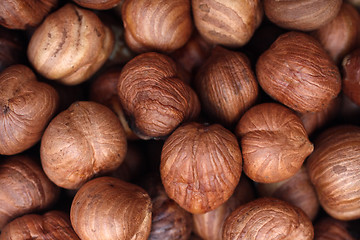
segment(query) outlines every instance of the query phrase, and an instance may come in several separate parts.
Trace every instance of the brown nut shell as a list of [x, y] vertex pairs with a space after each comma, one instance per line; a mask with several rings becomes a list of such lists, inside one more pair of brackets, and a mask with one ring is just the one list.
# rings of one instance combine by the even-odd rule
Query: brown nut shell
[[280, 199], [290, 203], [291, 204], [298, 207], [303, 210], [306, 215], [311, 219], [309, 220], [314, 220], [319, 210], [319, 202], [317, 198], [316, 192], [311, 182], [306, 169], [303, 165], [295, 175], [288, 179], [277, 183], [261, 184], [261, 183], [256, 185], [259, 195], [263, 197], [272, 197]]
[[59, 195], [59, 190], [47, 177], [39, 165], [32, 159], [26, 156], [21, 155], [17, 155], [1, 161], [0, 166], [0, 230], [10, 221], [16, 217], [29, 213], [46, 209], [55, 203]]
[[25, 36], [22, 31], [18, 31], [10, 30], [4, 27], [0, 27], [0, 72], [1, 72], [6, 68], [12, 65], [19, 64], [23, 63], [25, 61], [26, 57], [26, 53], [25, 48], [26, 46], [23, 39]]
[[320, 111], [326, 108], [331, 101], [338, 95], [341, 89], [341, 79], [339, 71], [337, 67], [318, 41], [309, 35], [298, 32], [289, 32], [279, 36], [269, 49], [262, 54], [259, 58], [256, 65], [256, 72], [259, 83], [265, 92], [278, 101], [298, 112], [313, 112]]
[[212, 51], [211, 55], [201, 67], [197, 73], [196, 82], [196, 88], [204, 110], [208, 114], [226, 126], [232, 126], [239, 121], [242, 114], [255, 103], [258, 95], [258, 85], [254, 73], [251, 68], [250, 62], [246, 55], [242, 53], [227, 50], [221, 47], [215, 47]]
[[138, 52], [160, 51], [161, 52], [171, 52], [183, 46], [189, 39], [191, 35], [193, 26], [192, 25], [190, 0], [173, 0], [169, 1], [165, 0], [154, 0], [150, 1], [144, 0], [125, 0], [122, 6], [121, 10], [125, 31], [125, 39], [127, 44], [133, 51]]
[[273, 103], [263, 103], [250, 108], [242, 117], [236, 127], [235, 133], [241, 140], [241, 146], [244, 162], [243, 168], [246, 175], [253, 180], [257, 182], [267, 183], [278, 182], [291, 177], [300, 169], [305, 159], [313, 150], [313, 146], [309, 139], [300, 119], [293, 111], [279, 104]]
[[40, 24], [43, 19], [53, 8], [57, 6], [59, 0], [0, 0], [0, 24], [7, 28], [14, 29], [20, 29], [24, 30], [31, 27], [35, 27]]
[[360, 218], [360, 193], [359, 189], [360, 181], [360, 128], [356, 126], [346, 125], [341, 125], [325, 130], [317, 139], [315, 143], [315, 150], [310, 156], [307, 161], [307, 168], [311, 181], [315, 188], [321, 205], [326, 212], [333, 217], [340, 220], [352, 220]]
[[356, 240], [350, 233], [347, 228], [348, 228], [348, 226], [347, 222], [342, 221], [334, 219], [330, 217], [324, 217], [316, 222], [314, 226], [314, 240]]
[[22, 152], [31, 147], [39, 141], [48, 123], [51, 119], [57, 109], [59, 101], [59, 96], [55, 89], [46, 83], [38, 82], [35, 75], [32, 70], [24, 65], [12, 65], [0, 73], [0, 124], [2, 128], [0, 132], [0, 154], [5, 155], [13, 155]]
[[121, 103], [126, 113], [130, 119], [133, 131], [142, 139], [159, 138], [169, 135], [180, 123], [196, 118], [199, 114], [200, 110], [200, 104], [196, 93], [177, 76], [176, 65], [172, 59], [162, 54], [152, 52], [148, 52], [137, 56], [127, 63], [124, 67], [120, 76], [117, 88]]
[[116, 239], [135, 240], [146, 240], [149, 235], [151, 227], [151, 200], [148, 194], [141, 188], [135, 185], [123, 181], [119, 179], [108, 177], [101, 177], [92, 180], [83, 185], [74, 197], [71, 208], [70, 217], [72, 225], [75, 231], [82, 240], [112, 240]]
[[80, 240], [72, 228], [69, 216], [63, 212], [57, 211], [51, 211], [44, 214], [45, 215], [30, 214], [17, 218], [8, 224], [6, 226], [2, 231], [0, 236], [0, 240], [19, 239], [27, 239], [48, 240], [58, 240], [62, 239], [73, 240]]
[[79, 5], [83, 7], [92, 9], [101, 10], [105, 10], [113, 8], [117, 5], [124, 0], [72, 0], [75, 2]]
[[360, 49], [356, 49], [344, 58], [342, 63], [343, 75], [344, 75], [342, 80], [343, 86], [343, 91], [346, 96], [352, 101], [358, 105], [360, 106]]
[[240, 179], [242, 167], [242, 159], [241, 152], [236, 137], [229, 131], [220, 125], [216, 124], [212, 125], [204, 125], [192, 122], [178, 128], [167, 138], [162, 149], [160, 171], [163, 185], [169, 197], [177, 202], [184, 209], [194, 214], [207, 212], [213, 210], [222, 204], [231, 197]]
[[261, 22], [263, 17], [263, 13], [262, 4], [260, 0], [247, 1], [247, 0], [230, 1], [226, 0], [192, 0], [192, 7], [195, 25], [202, 36], [208, 41], [214, 44], [218, 44], [230, 47], [239, 47], [245, 45], [250, 39]]
[[265, 15], [274, 23], [283, 28], [305, 31], [309, 31], [314, 30], [329, 23], [333, 19], [336, 17], [341, 7], [343, 0], [320, 0], [316, 1], [310, 0], [299, 0], [295, 1], [281, 0], [263, 0]]
[[313, 226], [310, 220], [302, 210], [284, 201], [273, 198], [260, 198], [239, 207], [226, 219], [223, 231], [223, 240], [238, 240], [242, 239], [255, 240], [273, 240], [277, 239], [288, 240], [313, 240], [314, 232]]
[[28, 59], [37, 71], [46, 78], [59, 81], [64, 84], [69, 85], [73, 85], [81, 83], [91, 77], [105, 62], [113, 50], [114, 42], [114, 37], [110, 29], [102, 23], [94, 12], [80, 8], [73, 4], [67, 4], [55, 12], [48, 16], [40, 26], [36, 30], [32, 36], [28, 46]]
[[66, 110], [57, 115], [50, 123], [43, 136], [40, 150], [42, 166], [48, 177], [57, 185], [69, 189], [76, 189], [95, 176], [109, 172], [116, 169], [123, 161], [126, 153], [127, 147], [126, 137], [119, 120], [111, 110], [101, 104], [83, 101], [74, 103]]

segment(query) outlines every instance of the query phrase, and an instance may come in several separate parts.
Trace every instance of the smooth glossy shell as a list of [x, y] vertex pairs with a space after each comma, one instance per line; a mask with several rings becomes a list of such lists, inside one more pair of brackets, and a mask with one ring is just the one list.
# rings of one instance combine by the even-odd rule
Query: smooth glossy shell
[[192, 31], [192, 24], [190, 0], [150, 0], [125, 0], [122, 6], [122, 19], [124, 23], [125, 33], [125, 39], [127, 44], [133, 51], [140, 52], [158, 51], [163, 52], [171, 52], [183, 46], [190, 38]]
[[327, 216], [317, 221], [314, 226], [314, 240], [356, 240], [350, 233], [348, 229], [347, 229], [349, 226], [348, 222], [337, 220]]
[[56, 184], [64, 188], [73, 189], [78, 188], [91, 178], [114, 170], [123, 162], [126, 153], [127, 143], [125, 133], [116, 115], [108, 108], [98, 103], [82, 101], [74, 103], [66, 110], [57, 115], [50, 123], [43, 136], [40, 150], [42, 166], [48, 177]]
[[238, 240], [242, 239], [253, 240], [304, 240], [312, 240], [314, 235], [313, 225], [309, 219], [302, 210], [283, 201], [272, 198], [260, 198], [239, 207], [226, 219], [223, 231], [223, 240]]
[[124, 0], [72, 0], [75, 2], [79, 5], [83, 7], [88, 8], [99, 10], [104, 10], [113, 8], [117, 5]]
[[345, 126], [341, 125], [333, 128], [328, 129], [319, 136], [315, 143], [315, 150], [310, 156], [307, 161], [307, 168], [311, 181], [315, 188], [321, 205], [328, 214], [337, 219], [344, 220], [352, 220], [360, 218], [360, 193], [359, 189], [360, 183], [360, 128], [356, 126]]
[[28, 59], [37, 71], [46, 78], [59, 81], [64, 84], [71, 85], [78, 84], [88, 79], [102, 66], [112, 52], [114, 44], [114, 38], [113, 34], [109, 28], [103, 24], [94, 12], [80, 8], [73, 4], [67, 4], [55, 12], [48, 16], [40, 26], [36, 30], [32, 36], [28, 46]]
[[41, 167], [28, 157], [20, 155], [16, 155], [8, 158], [7, 160], [2, 160], [0, 164], [0, 230], [11, 220], [19, 216], [36, 211], [44, 210], [54, 204], [58, 198], [60, 190], [47, 178]]
[[147, 240], [149, 235], [151, 226], [151, 212], [152, 206], [150, 197], [142, 188], [115, 178], [107, 177], [101, 177], [90, 181], [81, 188], [74, 197], [71, 208], [70, 217], [72, 225], [75, 231], [82, 240], [112, 240], [116, 239], [133, 240]]
[[315, 1], [311, 0], [298, 0], [294, 1], [282, 0], [263, 0], [265, 14], [269, 19], [271, 21], [283, 28], [305, 31], [309, 31], [314, 30], [326, 24], [336, 17], [341, 7], [343, 0], [319, 0]]
[[72, 230], [71, 223], [69, 217], [66, 213], [58, 211], [51, 211], [44, 214], [45, 215], [30, 214], [17, 218], [8, 224], [6, 226], [2, 231], [0, 236], [0, 240], [19, 239], [27, 239], [48, 240], [58, 240], [62, 239], [71, 240], [80, 240], [73, 229]]
[[32, 70], [24, 65], [12, 65], [0, 73], [0, 123], [1, 127], [0, 136], [0, 154], [7, 155], [13, 155], [22, 152], [31, 147], [40, 140], [43, 133], [48, 123], [54, 115], [59, 103], [59, 96], [55, 89], [46, 83], [38, 82], [35, 75]]
[[357, 49], [352, 52], [344, 58], [342, 63], [343, 75], [344, 75], [342, 80], [343, 84], [343, 91], [346, 96], [350, 98], [349, 99], [355, 103], [360, 106], [360, 49]]
[[239, 181], [242, 168], [242, 158], [239, 146], [235, 136], [229, 131], [220, 125], [216, 124], [208, 126], [193, 122], [184, 125], [176, 129], [166, 140], [162, 149], [160, 171], [163, 184], [169, 197], [177, 202], [184, 209], [192, 213], [204, 213], [213, 210], [222, 204], [231, 197]]
[[313, 150], [313, 145], [309, 140], [306, 132], [298, 116], [289, 109], [279, 104], [273, 103], [264, 103], [250, 108], [242, 117], [236, 127], [236, 135], [240, 137], [244, 163], [243, 168], [246, 175], [253, 180], [257, 182], [267, 183], [278, 182], [291, 177], [300, 169], [305, 159]]
[[307, 34], [298, 32], [289, 32], [284, 34], [280, 35], [270, 48], [261, 55], [256, 64], [256, 72], [259, 83], [265, 92], [278, 101], [298, 112], [313, 112], [320, 111], [326, 108], [331, 101], [338, 95], [341, 89], [341, 78], [338, 68], [317, 40]]
[[215, 44], [218, 44], [230, 47], [239, 47], [246, 44], [250, 39], [262, 20], [263, 14], [262, 4], [260, 0], [254, 0], [250, 1], [246, 0], [233, 1], [223, 0], [192, 0], [192, 7], [195, 25], [202, 36], [208, 41]]
[[197, 117], [200, 111], [200, 104], [196, 93], [178, 77], [174, 61], [170, 58], [162, 54], [151, 52], [139, 55], [127, 63], [124, 67], [120, 76], [117, 88], [121, 103], [131, 122], [133, 131], [141, 138], [146, 139], [163, 137], [168, 135], [181, 123]]

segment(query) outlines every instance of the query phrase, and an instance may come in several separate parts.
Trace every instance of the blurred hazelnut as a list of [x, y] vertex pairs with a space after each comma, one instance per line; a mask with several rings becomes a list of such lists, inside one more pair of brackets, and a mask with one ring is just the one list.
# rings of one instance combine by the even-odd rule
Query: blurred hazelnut
[[46, 78], [59, 81], [64, 84], [69, 85], [76, 85], [90, 78], [104, 63], [112, 52], [114, 44], [114, 37], [110, 29], [102, 23], [95, 13], [91, 11], [79, 8], [73, 4], [67, 4], [50, 15], [49, 15], [33, 34], [29, 43], [27, 52], [29, 60], [36, 70]]
[[223, 230], [223, 240], [227, 240], [254, 239], [258, 240], [279, 239], [306, 240], [312, 240], [314, 235], [314, 230], [311, 221], [301, 209], [290, 204], [284, 201], [273, 198], [260, 198], [240, 206], [226, 219]]
[[74, 103], [66, 110], [57, 115], [50, 123], [44, 133], [41, 143], [40, 152], [42, 165], [45, 172], [50, 179], [58, 186], [69, 189], [76, 189], [95, 176], [104, 174], [118, 168], [124, 159], [127, 148], [127, 143], [124, 131], [119, 121], [114, 113], [106, 107], [98, 103], [82, 101]]
[[83, 185], [74, 197], [70, 213], [70, 217], [72, 225], [75, 231], [82, 240], [104, 240], [125, 239], [144, 240], [148, 239], [151, 227], [151, 200], [149, 196], [142, 188], [115, 178], [107, 177], [101, 177], [92, 180]]
[[263, 184], [261, 183], [256, 185], [259, 195], [263, 197], [272, 197], [280, 199], [290, 203], [291, 204], [298, 207], [303, 210], [310, 220], [314, 220], [317, 215], [319, 208], [319, 202], [314, 188], [309, 178], [306, 168], [302, 167], [295, 175], [288, 179], [280, 182], [275, 183]]
[[138, 52], [160, 51], [161, 52], [171, 52], [183, 46], [190, 38], [192, 31], [192, 24], [190, 0], [171, 0], [173, 1], [155, 0], [150, 1], [144, 0], [125, 0], [122, 6], [122, 18], [125, 30], [125, 39], [127, 44], [133, 51]]
[[360, 49], [356, 49], [344, 58], [342, 63], [343, 75], [343, 81], [342, 79], [343, 87], [343, 91], [346, 96], [352, 101], [358, 105], [360, 106]]
[[59, 0], [0, 0], [0, 24], [7, 28], [14, 29], [25, 29], [31, 27], [35, 27], [40, 24], [43, 19], [53, 8], [57, 6]]
[[204, 111], [224, 125], [227, 126], [232, 126], [238, 122], [243, 113], [255, 103], [258, 95], [258, 85], [251, 67], [250, 62], [246, 55], [242, 53], [227, 50], [221, 47], [215, 47], [212, 51], [211, 55], [201, 67], [197, 73], [195, 84], [197, 92], [201, 101]]
[[358, 24], [360, 20], [359, 14], [355, 8], [351, 5], [346, 3], [343, 3], [339, 13], [332, 21], [325, 25], [319, 28], [313, 32], [313, 36], [318, 39], [325, 49], [336, 63], [342, 60], [345, 55], [349, 53], [356, 45], [356, 41], [358, 33]]
[[355, 238], [351, 236], [347, 228], [348, 226], [347, 222], [342, 221], [334, 219], [330, 217], [323, 217], [315, 223], [314, 228], [314, 240], [332, 240], [330, 239], [339, 240], [355, 240]]
[[69, 216], [63, 212], [57, 211], [49, 211], [43, 215], [31, 214], [25, 215], [21, 217], [17, 218], [8, 224], [6, 226], [2, 231], [0, 236], [0, 240], [19, 239], [55, 240], [67, 239], [68, 240], [80, 240], [72, 228]]
[[137, 56], [127, 63], [122, 70], [117, 87], [119, 97], [124, 110], [130, 121], [130, 125], [133, 131], [142, 139], [159, 138], [167, 136], [181, 123], [195, 118], [199, 115], [200, 109], [200, 104], [196, 93], [178, 77], [176, 65], [171, 58], [159, 53], [149, 52]]
[[222, 240], [222, 231], [223, 225], [227, 217], [239, 206], [248, 202], [255, 199], [255, 193], [253, 187], [248, 179], [245, 175], [241, 175], [240, 181], [235, 190], [232, 196], [224, 203], [217, 208], [209, 212], [202, 214], [193, 214], [194, 228], [194, 232], [198, 235], [203, 239], [210, 240]]
[[57, 108], [59, 100], [58, 94], [52, 87], [47, 84], [37, 81], [36, 77], [32, 70], [24, 65], [12, 65], [0, 73], [0, 124], [2, 128], [0, 132], [0, 154], [7, 155], [13, 155], [22, 152], [31, 147], [40, 140], [44, 130], [54, 114]]
[[18, 31], [10, 30], [0, 26], [0, 72], [11, 65], [20, 64], [24, 62], [26, 57], [25, 50], [25, 45], [23, 41], [24, 36], [21, 31]]
[[83, 7], [86, 8], [94, 9], [99, 10], [104, 10], [114, 8], [121, 0], [73, 0], [74, 2]]
[[0, 166], [0, 231], [10, 221], [15, 218], [24, 214], [47, 209], [57, 201], [59, 194], [59, 190], [47, 177], [39, 165], [32, 159], [23, 155], [17, 155], [1, 161]]
[[325, 25], [335, 18], [341, 8], [342, 0], [320, 0], [316, 1], [308, 0], [299, 0], [295, 1], [281, 0], [263, 0], [265, 14], [269, 19], [271, 21], [283, 28], [290, 29], [305, 31], [309, 31], [314, 30], [320, 27]]
[[338, 95], [341, 89], [341, 79], [339, 71], [337, 67], [318, 41], [312, 37], [304, 33], [296, 32], [290, 32], [280, 35], [267, 51], [264, 52], [259, 58], [256, 65], [256, 72], [259, 83], [263, 90], [273, 98], [298, 112], [313, 112], [320, 111], [326, 108], [331, 101]]
[[289, 109], [279, 104], [273, 103], [263, 103], [250, 108], [242, 117], [236, 127], [236, 135], [240, 137], [244, 163], [243, 168], [246, 175], [253, 180], [257, 182], [268, 183], [278, 182], [289, 178], [294, 175], [301, 167], [305, 159], [313, 150], [313, 145], [309, 140], [306, 132], [298, 116]]
[[307, 160], [307, 168], [311, 181], [315, 188], [321, 205], [326, 212], [333, 217], [340, 220], [351, 220], [360, 218], [360, 193], [359, 189], [360, 181], [360, 160], [359, 156], [360, 150], [360, 128], [356, 126], [346, 125], [341, 125], [328, 129], [318, 136], [315, 143], [315, 150]]
[[218, 207], [230, 198], [234, 191], [240, 179], [242, 164], [242, 158], [240, 149], [236, 138], [231, 132], [220, 125], [216, 124], [212, 125], [207, 125], [191, 122], [177, 128], [166, 140], [163, 147], [161, 157], [160, 171], [162, 182], [169, 197], [175, 201], [184, 209], [194, 214], [207, 212], [213, 210]]
[[262, 20], [263, 14], [262, 4], [260, 0], [251, 1], [241, 0], [237, 1], [219, 0], [214, 1], [206, 0], [192, 0], [192, 7], [195, 25], [202, 36], [208, 41], [215, 44], [218, 44], [230, 47], [239, 47], [245, 45], [250, 39]]

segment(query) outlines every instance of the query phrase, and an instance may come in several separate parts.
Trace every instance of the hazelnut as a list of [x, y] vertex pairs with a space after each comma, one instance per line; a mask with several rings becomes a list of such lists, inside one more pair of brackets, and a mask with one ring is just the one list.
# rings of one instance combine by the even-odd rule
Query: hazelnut
[[307, 161], [307, 168], [311, 181], [315, 188], [321, 205], [326, 212], [333, 217], [340, 220], [351, 220], [360, 218], [360, 193], [359, 189], [360, 179], [360, 160], [359, 156], [360, 152], [360, 128], [356, 126], [346, 125], [341, 125], [328, 129], [318, 136], [315, 143], [315, 151], [309, 157]]
[[0, 164], [0, 220], [0, 231], [10, 221], [15, 218], [24, 214], [47, 209], [57, 201], [60, 191], [47, 177], [39, 165], [32, 158], [22, 155], [15, 155], [17, 156], [12, 156], [5, 160], [2, 160]]
[[209, 212], [202, 214], [193, 214], [194, 228], [194, 232], [203, 239], [210, 240], [222, 240], [222, 229], [226, 218], [239, 206], [255, 199], [255, 193], [252, 185], [248, 178], [244, 175], [241, 175], [240, 181], [235, 190], [232, 196], [224, 203], [217, 208]]
[[232, 126], [239, 121], [242, 114], [255, 103], [258, 95], [258, 85], [251, 67], [250, 62], [246, 55], [242, 53], [227, 50], [221, 47], [215, 47], [212, 51], [211, 55], [201, 67], [198, 72], [196, 78], [196, 85], [198, 94], [205, 112], [226, 126]]
[[125, 157], [127, 146], [126, 137], [121, 125], [115, 114], [108, 108], [98, 103], [82, 101], [74, 103], [66, 110], [57, 115], [50, 123], [43, 135], [40, 148], [41, 160], [43, 168], [48, 177], [58, 186], [69, 189], [74, 189], [78, 188], [91, 178], [114, 170], [119, 167]]
[[311, 219], [309, 220], [314, 220], [318, 212], [319, 208], [319, 202], [314, 188], [311, 182], [305, 167], [301, 167], [299, 171], [295, 175], [288, 179], [280, 182], [274, 183], [263, 184], [261, 183], [257, 185], [257, 189], [260, 196], [265, 197], [272, 197], [280, 199], [290, 203], [291, 204], [298, 207], [303, 210], [306, 215]]
[[70, 213], [70, 217], [72, 225], [75, 231], [82, 240], [103, 240], [126, 239], [147, 240], [149, 235], [151, 227], [151, 200], [148, 194], [141, 188], [135, 185], [123, 181], [119, 179], [108, 177], [101, 177], [92, 180], [83, 185], [74, 197]]
[[347, 222], [342, 221], [334, 219], [330, 217], [323, 217], [315, 223], [314, 228], [314, 240], [326, 240], [330, 239], [347, 240], [354, 240], [356, 239], [352, 236], [348, 230], [348, 226]]
[[125, 0], [122, 6], [121, 13], [125, 31], [125, 39], [127, 44], [133, 51], [138, 52], [160, 51], [161, 52], [171, 52], [183, 46], [190, 38], [192, 31], [192, 25], [190, 0], [171, 0], [173, 1], [155, 0], [150, 1], [144, 0]]
[[30, 214], [17, 218], [5, 226], [0, 236], [0, 240], [17, 239], [48, 239], [52, 240], [59, 239], [76, 240], [80, 240], [72, 228], [70, 220], [68, 215], [63, 212], [57, 211], [51, 211], [44, 214], [45, 215]]
[[356, 45], [357, 36], [358, 32], [358, 24], [360, 20], [359, 14], [355, 8], [350, 4], [344, 2], [338, 14], [332, 21], [325, 25], [319, 28], [313, 32], [313, 36], [318, 39], [325, 49], [330, 55], [335, 62], [341, 61], [345, 55], [349, 53]]
[[163, 146], [161, 156], [160, 173], [164, 187], [169, 197], [178, 203], [181, 207], [190, 212], [195, 214], [208, 212], [218, 207], [230, 198], [239, 182], [242, 168], [242, 159], [241, 152], [236, 137], [228, 130], [218, 124], [210, 125], [204, 125], [199, 123], [191, 122], [176, 129], [166, 140]]
[[256, 64], [256, 72], [259, 83], [263, 90], [273, 98], [298, 112], [313, 112], [320, 111], [326, 108], [331, 101], [338, 95], [341, 89], [341, 79], [339, 71], [337, 67], [318, 41], [309, 35], [298, 32], [290, 32], [280, 35], [270, 48], [261, 55]]
[[236, 1], [220, 0], [215, 1], [205, 0], [192, 0], [192, 7], [195, 25], [202, 36], [208, 41], [214, 44], [218, 44], [230, 47], [239, 47], [245, 45], [250, 39], [262, 20], [263, 14], [262, 4], [260, 0], [249, 1], [243, 0]]
[[10, 30], [0, 26], [0, 72], [4, 70], [6, 68], [12, 65], [23, 63], [25, 60], [25, 45], [23, 41], [24, 36], [21, 31], [18, 31]]
[[271, 21], [283, 28], [290, 29], [305, 31], [309, 31], [314, 30], [320, 27], [325, 25], [335, 18], [341, 8], [342, 0], [320, 0], [316, 1], [308, 0], [299, 0], [295, 1], [281, 0], [263, 0], [265, 14], [269, 19]]
[[298, 116], [289, 109], [279, 104], [273, 103], [263, 103], [250, 108], [242, 117], [236, 127], [235, 133], [241, 140], [241, 146], [244, 162], [243, 168], [246, 175], [253, 180], [257, 182], [267, 183], [278, 182], [289, 178], [294, 175], [301, 167], [305, 159], [313, 150], [313, 145], [309, 140], [306, 132]]
[[40, 24], [43, 19], [53, 8], [57, 6], [59, 0], [0, 0], [0, 25], [4, 26], [11, 29], [26, 29], [30, 27], [35, 27]]
[[284, 201], [273, 198], [260, 198], [239, 207], [225, 220], [223, 231], [223, 240], [248, 239], [264, 240], [273, 239], [311, 240], [313, 239], [314, 233], [313, 226], [310, 220], [302, 210]]
[[343, 87], [343, 91], [346, 96], [352, 101], [358, 105], [360, 106], [360, 49], [356, 49], [344, 58], [342, 63], [343, 75], [343, 81], [342, 79]]
[[196, 93], [178, 77], [175, 63], [171, 58], [159, 53], [151, 52], [139, 55], [131, 60], [124, 66], [120, 76], [117, 88], [119, 97], [126, 114], [129, 118], [132, 130], [142, 139], [159, 138], [167, 136], [181, 123], [195, 118], [199, 115], [200, 109], [200, 104]]
[[13, 155], [22, 152], [31, 147], [39, 141], [48, 123], [54, 115], [58, 105], [59, 99], [57, 92], [52, 87], [45, 83], [38, 82], [35, 75], [30, 68], [23, 65], [12, 65], [0, 73], [0, 124], [3, 128], [0, 132], [0, 154], [7, 155]]
[[86, 8], [101, 10], [105, 10], [113, 8], [120, 3], [121, 0], [73, 0], [74, 2], [83, 7]]
[[104, 63], [112, 52], [114, 44], [114, 38], [110, 29], [102, 23], [95, 13], [91, 11], [79, 8], [73, 4], [67, 4], [44, 19], [44, 22], [38, 27], [32, 36], [28, 46], [28, 59], [37, 71], [46, 78], [59, 81], [64, 84], [69, 85], [76, 85], [90, 78]]

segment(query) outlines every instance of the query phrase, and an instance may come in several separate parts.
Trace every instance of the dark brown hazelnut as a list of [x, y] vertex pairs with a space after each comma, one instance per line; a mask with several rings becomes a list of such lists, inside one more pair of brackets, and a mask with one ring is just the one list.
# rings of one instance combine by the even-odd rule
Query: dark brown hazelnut
[[360, 106], [360, 49], [356, 49], [344, 58], [342, 63], [343, 75], [343, 81], [342, 79], [343, 87], [343, 91], [346, 96], [352, 101], [358, 105]]
[[215, 47], [212, 51], [211, 55], [201, 67], [197, 73], [195, 84], [197, 92], [201, 101], [203, 110], [209, 115], [226, 126], [232, 126], [238, 122], [243, 113], [255, 103], [258, 95], [258, 85], [251, 67], [250, 62], [246, 55], [242, 53], [227, 50], [221, 47]]
[[303, 210], [310, 220], [314, 220], [317, 215], [319, 208], [319, 202], [314, 188], [311, 182], [305, 167], [302, 167], [295, 175], [288, 179], [280, 182], [275, 183], [263, 184], [261, 183], [256, 185], [259, 195], [263, 197], [272, 197], [280, 199], [290, 203], [291, 204], [298, 207]]
[[309, 139], [300, 119], [293, 111], [279, 104], [273, 103], [264, 103], [250, 108], [242, 117], [236, 127], [235, 133], [241, 140], [241, 146], [244, 162], [243, 168], [246, 175], [253, 180], [257, 182], [267, 183], [278, 182], [289, 178], [294, 175], [301, 167], [305, 159], [313, 150], [313, 146]]
[[25, 46], [23, 39], [25, 37], [23, 33], [19, 31], [10, 30], [0, 26], [0, 72], [2, 71], [6, 68], [12, 65], [19, 64], [23, 63], [26, 57]]
[[360, 20], [360, 17], [358, 12], [352, 5], [347, 3], [343, 3], [341, 8], [338, 14], [332, 21], [316, 30], [313, 32], [313, 36], [318, 39], [325, 49], [336, 63], [342, 60], [344, 56], [350, 52], [356, 45], [356, 43], [358, 32], [358, 24]]
[[121, 0], [73, 0], [74, 2], [83, 7], [86, 8], [94, 9], [99, 10], [105, 10], [113, 8], [117, 5], [118, 5]]
[[249, 202], [255, 199], [255, 193], [253, 187], [248, 178], [244, 175], [242, 175], [240, 181], [233, 194], [228, 200], [217, 208], [209, 212], [202, 214], [193, 214], [194, 232], [203, 239], [210, 240], [222, 240], [222, 231], [223, 225], [226, 219], [237, 207], [241, 205]]
[[13, 29], [25, 29], [31, 27], [35, 27], [40, 24], [43, 19], [53, 8], [57, 6], [59, 0], [2, 0], [0, 3], [0, 24], [8, 28]]
[[133, 51], [138, 52], [160, 51], [161, 52], [171, 52], [183, 46], [190, 38], [192, 31], [192, 24], [190, 0], [174, 0], [170, 1], [156, 0], [149, 1], [145, 0], [125, 0], [122, 6], [122, 18], [125, 30], [125, 39], [127, 44]]
[[5, 226], [0, 235], [0, 240], [19, 239], [55, 240], [65, 239], [70, 240], [80, 240], [72, 228], [69, 216], [63, 212], [57, 211], [51, 211], [44, 214], [45, 215], [30, 214], [17, 218]]
[[17, 155], [1, 161], [0, 166], [0, 231], [11, 220], [21, 215], [47, 209], [57, 201], [60, 191], [47, 177], [39, 165], [32, 158], [22, 155]]
[[114, 37], [110, 29], [102, 23], [95, 13], [89, 10], [82, 9], [73, 4], [68, 3], [64, 6], [45, 18], [44, 22], [36, 29], [29, 42], [27, 54], [29, 60], [36, 70], [38, 72], [46, 78], [59, 81], [64, 84], [69, 85], [76, 85], [90, 78], [104, 63], [112, 52], [114, 44]]
[[352, 220], [360, 218], [360, 193], [359, 189], [360, 181], [360, 128], [356, 126], [346, 125], [340, 125], [326, 130], [316, 139], [314, 151], [307, 160], [307, 168], [311, 181], [315, 188], [321, 205], [326, 212], [331, 216], [340, 220]]
[[284, 201], [273, 198], [260, 198], [239, 207], [226, 219], [223, 230], [223, 240], [227, 240], [254, 239], [258, 240], [279, 239], [306, 240], [312, 240], [314, 235], [314, 230], [311, 221], [301, 209], [290, 204]]
[[181, 123], [195, 118], [199, 115], [200, 109], [200, 104], [196, 93], [178, 77], [176, 65], [171, 58], [159, 53], [151, 52], [139, 55], [127, 63], [122, 70], [117, 87], [120, 100], [126, 114], [129, 118], [132, 130], [142, 139], [159, 138], [167, 136]]
[[162, 149], [160, 170], [162, 182], [169, 197], [177, 202], [184, 209], [194, 214], [207, 212], [213, 210], [218, 207], [230, 198], [239, 182], [242, 168], [242, 158], [240, 149], [236, 138], [231, 132], [220, 125], [216, 124], [212, 125], [207, 125], [191, 122], [176, 129], [166, 140]]
[[249, 1], [243, 0], [236, 1], [220, 0], [213, 1], [209, 0], [192, 0], [192, 7], [195, 25], [202, 36], [208, 41], [215, 44], [218, 44], [230, 47], [239, 47], [245, 45], [250, 39], [262, 20], [263, 14], [262, 4], [260, 0]]
[[309, 35], [298, 32], [289, 32], [284, 34], [280, 35], [267, 51], [264, 52], [259, 58], [256, 65], [256, 72], [259, 83], [263, 90], [273, 98], [298, 112], [313, 112], [320, 111], [326, 108], [331, 101], [338, 95], [341, 89], [341, 79], [339, 71], [337, 67], [318, 41]]
[[2, 128], [0, 132], [0, 154], [7, 155], [13, 155], [22, 152], [31, 147], [39, 141], [48, 123], [51, 119], [57, 109], [59, 98], [57, 93], [54, 88], [45, 83], [38, 82], [35, 75], [32, 70], [24, 65], [12, 65], [0, 73], [0, 124]]
[[82, 240], [104, 240], [125, 239], [144, 240], [148, 239], [151, 227], [151, 210], [152, 206], [150, 197], [142, 188], [115, 178], [107, 177], [101, 177], [92, 180], [83, 185], [74, 197], [70, 213], [70, 217], [72, 225], [75, 231]]
[[103, 105], [93, 102], [82, 101], [73, 103], [69, 108], [56, 116], [50, 123], [43, 135], [40, 148], [41, 160], [43, 168], [48, 177], [58, 186], [69, 189], [76, 189], [95, 176], [101, 175], [114, 170], [119, 167], [124, 159], [127, 148], [127, 143], [125, 133], [116, 115], [109, 109]]
[[355, 240], [355, 239], [350, 233], [347, 228], [348, 228], [348, 223], [344, 221], [337, 220], [330, 217], [323, 217], [315, 223], [314, 228], [314, 240]]
[[269, 19], [271, 21], [283, 28], [305, 31], [309, 31], [314, 30], [320, 27], [325, 25], [335, 18], [341, 8], [342, 0], [320, 0], [316, 1], [310, 0], [299, 0], [295, 1], [281, 0], [263, 0], [265, 14]]

